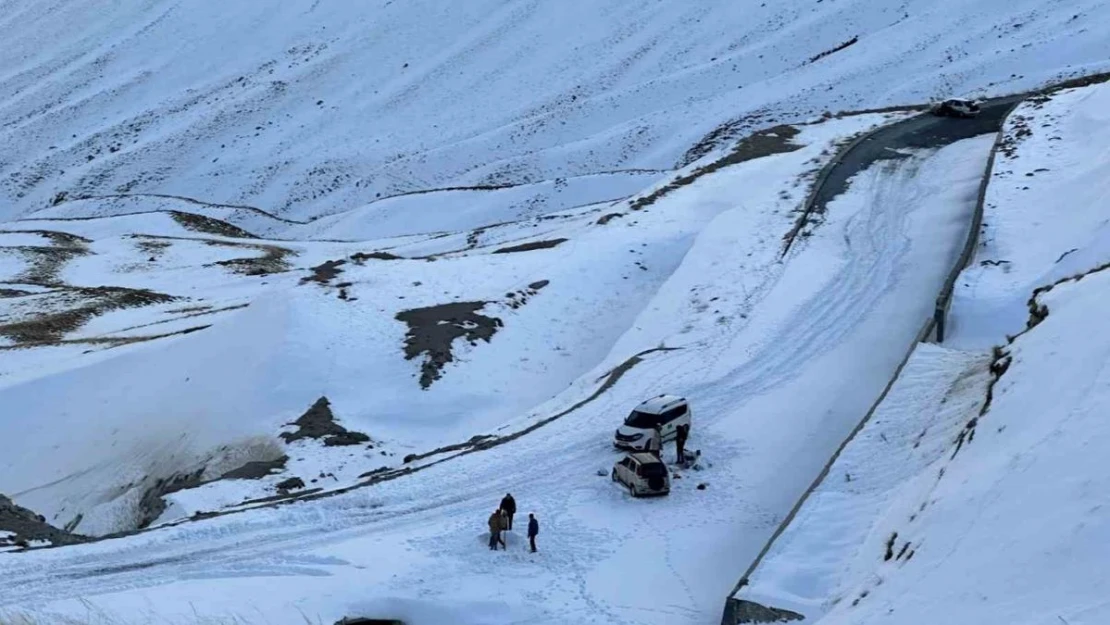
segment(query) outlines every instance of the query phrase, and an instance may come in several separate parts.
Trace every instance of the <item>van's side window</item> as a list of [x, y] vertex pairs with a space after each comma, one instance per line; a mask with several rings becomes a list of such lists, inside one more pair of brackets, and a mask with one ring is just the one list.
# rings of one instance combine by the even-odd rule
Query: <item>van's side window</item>
[[661, 415], [663, 422], [669, 422], [681, 417], [686, 413], [688, 408], [687, 405], [684, 404], [668, 410]]

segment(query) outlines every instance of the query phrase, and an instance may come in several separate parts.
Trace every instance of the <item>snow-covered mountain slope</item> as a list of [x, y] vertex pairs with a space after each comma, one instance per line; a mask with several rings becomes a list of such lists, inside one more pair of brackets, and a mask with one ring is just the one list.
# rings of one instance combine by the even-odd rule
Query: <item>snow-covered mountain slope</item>
[[[808, 126], [778, 140], [782, 154], [761, 157], [706, 178], [701, 197], [633, 210], [631, 203], [605, 204], [464, 232], [355, 243], [275, 241], [235, 238], [194, 231], [218, 229], [219, 223], [158, 212], [89, 219], [12, 221], [10, 237], [56, 237], [79, 247], [57, 262], [45, 262], [14, 240], [8, 254], [49, 266], [4, 278], [16, 288], [29, 281], [46, 292], [2, 299], [5, 345], [0, 393], [3, 467], [0, 490], [54, 522], [91, 535], [127, 529], [150, 520], [143, 496], [162, 481], [181, 476], [218, 477], [240, 462], [291, 456], [292, 463], [280, 478], [299, 477], [309, 486], [322, 474], [337, 475], [325, 483], [345, 486], [364, 472], [400, 465], [404, 457], [501, 431], [509, 420], [547, 416], [534, 408], [576, 383], [591, 385], [600, 362], [626, 359], [667, 339], [681, 346], [689, 341], [674, 324], [690, 314], [685, 309], [638, 322], [660, 300], [659, 290], [682, 272], [684, 258], [723, 212], [742, 204], [766, 220], [746, 246], [774, 260], [806, 182], [845, 136], [905, 115], [876, 113]], [[345, 426], [373, 437], [375, 448], [344, 452], [332, 465], [306, 466], [298, 460], [307, 451], [283, 452], [275, 437], [322, 396]], [[218, 485], [192, 505], [177, 495], [179, 515], [242, 502], [244, 488]], [[732, 261], [702, 275], [706, 291], [745, 274], [746, 263]], [[258, 497], [274, 494], [274, 479], [246, 488]], [[87, 289], [107, 283], [117, 290], [104, 293]], [[771, 174], [783, 184], [760, 185]], [[57, 314], [43, 316], [45, 306], [57, 306]], [[707, 163], [696, 163], [679, 175], [689, 174]]]
[[[991, 141], [989, 136], [884, 161], [861, 174], [847, 194], [830, 203], [823, 221], [783, 258], [781, 238], [794, 223], [792, 194], [801, 192], [830, 143], [881, 120], [875, 115], [807, 127], [791, 140], [806, 147], [723, 168], [604, 225], [568, 225], [568, 241], [551, 249], [520, 254], [556, 255], [600, 232], [619, 227], [645, 238], [658, 229], [677, 237], [684, 222], [703, 224], [682, 249], [681, 261], [652, 292], [601, 359], [555, 396], [492, 432], [504, 436], [482, 450], [441, 453], [438, 464], [338, 496], [185, 524], [77, 548], [26, 553], [20, 561], [0, 561], [8, 610], [31, 610], [38, 615], [100, 608], [135, 619], [152, 605], [169, 622], [199, 608], [205, 616], [239, 615], [262, 622], [332, 621], [345, 614], [404, 615], [417, 625], [450, 616], [451, 622], [620, 623], [701, 623], [719, 620], [721, 601], [743, 567], [877, 394], [933, 307], [933, 299], [956, 255]], [[662, 389], [683, 394], [693, 400], [695, 429], [689, 446], [702, 452], [701, 470], [680, 471], [670, 497], [653, 501], [632, 500], [609, 480], [612, 431], [632, 405]], [[519, 526], [510, 536], [509, 553], [489, 553], [484, 544], [485, 519], [506, 491], [514, 494], [523, 513], [535, 511], [542, 524], [539, 555], [524, 553]], [[341, 393], [354, 393], [358, 374], [337, 367], [329, 394], [338, 413], [346, 405], [375, 407], [373, 387], [358, 402], [340, 401]], [[365, 268], [343, 266], [361, 299], [373, 297], [371, 284], [388, 284], [385, 271], [368, 262]], [[281, 361], [284, 369], [306, 372], [312, 345], [298, 342]], [[202, 497], [223, 498], [219, 484], [170, 496], [185, 511]], [[546, 298], [565, 277], [524, 275], [551, 281], [518, 311], [553, 306]], [[626, 248], [630, 272], [651, 276], [658, 258], [645, 259]], [[467, 352], [475, 365], [487, 350], [517, 349], [497, 336]], [[308, 284], [309, 290], [290, 290], [304, 307], [323, 287]], [[369, 408], [344, 422], [361, 426], [374, 416]], [[525, 320], [504, 312], [506, 333]], [[558, 416], [521, 437], [510, 434]], [[588, 280], [599, 285], [604, 276], [595, 265]], [[469, 252], [455, 260], [470, 263], [483, 256]], [[550, 272], [571, 261], [543, 263]], [[292, 394], [292, 381], [272, 385]], [[574, 298], [590, 294], [579, 282]]]
[[974, 264], [963, 272], [951, 312], [952, 345], [968, 351], [921, 345], [871, 421], [834, 464], [828, 476], [769, 553], [739, 597], [766, 607], [788, 610], [820, 624], [982, 622], [1096, 624], [1110, 620], [1110, 582], [1101, 574], [1110, 522], [1103, 456], [1109, 443], [1104, 417], [1110, 406], [1110, 337], [1103, 331], [1110, 288], [1105, 179], [1110, 171], [1106, 117], [1110, 108], [1110, 88], [1104, 85], [1061, 92], [1023, 104], [1010, 116], [987, 196], [984, 236]]
[[249, 204], [295, 219], [345, 211], [397, 193], [441, 187], [538, 183], [632, 168], [671, 169], [709, 132], [722, 139], [770, 123], [798, 121], [821, 113], [917, 102], [954, 94], [1016, 92], [1064, 75], [1110, 68], [1110, 44], [1103, 35], [1110, 9], [1099, 0], [1046, 4], [1039, 0], [911, 0], [895, 4], [873, 0], [680, 2], [627, 0], [613, 3], [486, 0], [447, 5], [434, 0], [343, 3], [294, 0], [279, 5], [223, 2], [4, 0], [0, 8], [0, 217], [26, 214], [66, 197], [136, 193], [170, 193], [216, 203]]

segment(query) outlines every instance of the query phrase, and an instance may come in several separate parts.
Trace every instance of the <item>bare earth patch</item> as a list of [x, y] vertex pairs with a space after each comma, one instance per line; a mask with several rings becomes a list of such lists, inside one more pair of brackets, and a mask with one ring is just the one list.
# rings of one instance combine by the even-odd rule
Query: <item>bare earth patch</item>
[[193, 231], [211, 235], [239, 238], [257, 239], [257, 236], [239, 227], [224, 221], [192, 213], [177, 211], [168, 211], [171, 217], [183, 227]]
[[307, 438], [321, 440], [325, 446], [341, 446], [354, 445], [369, 442], [370, 437], [364, 433], [351, 431], [336, 423], [329, 401], [326, 397], [321, 397], [300, 417], [290, 425], [298, 427], [295, 432], [282, 433], [281, 438], [287, 443]]
[[553, 248], [568, 240], [564, 238], [532, 242], [500, 248], [493, 251], [494, 254], [499, 254], [514, 253]]
[[18, 346], [57, 344], [68, 334], [78, 329], [91, 319], [107, 312], [174, 301], [176, 297], [143, 289], [131, 289], [120, 287], [67, 287], [63, 290], [49, 295], [45, 300], [46, 307], [60, 306], [66, 309], [34, 315], [29, 318], [0, 324], [0, 335], [10, 340]]
[[500, 318], [483, 316], [477, 312], [489, 303], [480, 301], [468, 302], [458, 302], [404, 311], [397, 314], [396, 319], [405, 323], [409, 326], [404, 348], [406, 360], [411, 360], [424, 355], [424, 361], [421, 367], [420, 386], [425, 389], [442, 376], [442, 369], [448, 363], [453, 361], [452, 344], [456, 338], [464, 338], [475, 346], [480, 339], [488, 343], [496, 331], [503, 325]]

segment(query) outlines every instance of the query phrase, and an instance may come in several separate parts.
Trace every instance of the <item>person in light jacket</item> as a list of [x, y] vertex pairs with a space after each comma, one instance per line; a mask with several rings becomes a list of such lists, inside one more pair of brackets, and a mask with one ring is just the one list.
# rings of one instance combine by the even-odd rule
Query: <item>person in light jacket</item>
[[659, 426], [655, 426], [652, 431], [646, 444], [645, 451], [654, 455], [658, 458], [661, 454], [662, 440], [661, 431]]

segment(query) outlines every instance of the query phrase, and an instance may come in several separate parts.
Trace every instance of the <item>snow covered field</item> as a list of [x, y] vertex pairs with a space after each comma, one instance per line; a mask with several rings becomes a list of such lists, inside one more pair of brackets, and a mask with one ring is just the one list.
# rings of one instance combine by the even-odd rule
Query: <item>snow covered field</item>
[[950, 316], [953, 335], [945, 347], [921, 345], [870, 423], [848, 447], [739, 595], [748, 601], [794, 612], [821, 623], [1042, 623], [1097, 624], [1110, 619], [1110, 582], [1097, 573], [1110, 552], [1105, 544], [1110, 528], [1105, 472], [1100, 469], [1108, 434], [1103, 424], [1110, 399], [1107, 367], [1110, 343], [1104, 330], [1110, 257], [1105, 204], [1110, 155], [1106, 124], [1110, 103], [1110, 88], [1103, 85], [1066, 91], [1023, 104], [1010, 116], [987, 196], [984, 235], [974, 264], [962, 273]]
[[[931, 309], [932, 299], [956, 253], [991, 139], [987, 136], [885, 162], [863, 173], [848, 193], [831, 204], [824, 223], [780, 261], [780, 236], [791, 226], [790, 201], [777, 193], [810, 170], [812, 158], [839, 136], [880, 120], [874, 115], [805, 128], [795, 141], [807, 147], [730, 167], [672, 192], [619, 227], [647, 234], [702, 220], [699, 234], [601, 361], [562, 392], [504, 428], [511, 431], [590, 396], [605, 373], [640, 351], [664, 345], [675, 350], [647, 355], [595, 400], [528, 435], [397, 479], [336, 497], [169, 528], [129, 539], [30, 554], [4, 571], [8, 604], [48, 610], [81, 610], [79, 599], [136, 616], [153, 605], [167, 618], [186, 615], [204, 596], [205, 614], [263, 614], [268, 623], [299, 622], [301, 610], [326, 622], [379, 600], [449, 611], [459, 622], [502, 622], [522, 617], [534, 622], [707, 622], [718, 618], [722, 596], [814, 474], [877, 394]], [[629, 407], [661, 388], [696, 398], [694, 447], [704, 451], [705, 470], [684, 473], [669, 498], [648, 502], [631, 501], [604, 476], [615, 457], [607, 441]], [[483, 520], [506, 490], [542, 520], [541, 554], [528, 557], [518, 540], [507, 554], [491, 554], [484, 547]], [[298, 372], [307, 345], [299, 344], [281, 359], [281, 371]], [[175, 343], [224, 342], [232, 335], [215, 329]], [[335, 406], [349, 382], [339, 366], [330, 381]], [[478, 616], [487, 607], [500, 614], [484, 621]], [[262, 383], [259, 388], [292, 388], [289, 383]], [[633, 570], [639, 571], [635, 584], [623, 579]], [[284, 600], [273, 601], [276, 584]]]
[[[1110, 6], [1095, 0], [1048, 8], [1035, 0], [755, 2], [408, 2], [255, 4], [0, 0], [0, 491], [57, 527], [94, 537], [154, 525], [154, 530], [96, 543], [0, 556], [0, 623], [27, 615], [36, 623], [327, 623], [357, 612], [424, 623], [717, 623], [724, 595], [880, 392], [918, 333], [961, 246], [993, 135], [971, 138], [937, 150], [889, 151], [782, 247], [819, 172], [854, 136], [912, 115], [907, 110], [831, 115], [955, 96], [1007, 93], [1110, 67]], [[913, 499], [954, 435], [968, 438], [956, 464], [983, 446], [965, 421], [988, 385], [991, 346], [1024, 329], [1032, 289], [1105, 263], [1105, 90], [1088, 89], [1025, 104], [1011, 120], [1006, 154], [997, 161], [980, 258], [962, 277], [951, 312], [951, 343], [917, 353], [862, 444], [842, 458], [861, 477], [818, 499], [852, 512], [822, 536], [793, 538], [767, 565], [805, 577], [800, 586], [768, 572], [763, 596], [798, 610], [826, 609], [841, 583], [878, 597], [867, 558], [837, 578], [855, 545], [881, 544], [892, 492]], [[608, 481], [612, 431], [638, 402], [661, 391], [689, 396], [695, 414], [691, 447], [705, 453], [699, 469], [679, 472], [667, 499], [634, 501]], [[1014, 344], [1010, 372], [995, 386], [990, 418], [1041, 382], [1042, 368], [1022, 369], [1053, 341], [1096, 363], [1101, 342], [1072, 346], [1065, 322], [1091, 328], [1099, 310], [1098, 274], [1039, 295], [1052, 314]], [[485, 519], [507, 490], [541, 521], [540, 554], [527, 554], [519, 527], [506, 554], [485, 549]], [[1099, 397], [1058, 376], [1064, 408]], [[981, 501], [949, 482], [943, 506]], [[789, 546], [831, 545], [813, 566]], [[880, 446], [915, 438], [921, 447], [897, 455]], [[1046, 229], [1040, 203], [1053, 203], [1060, 226]], [[1022, 442], [1047, 424], [1014, 421]], [[1064, 526], [1045, 516], [1041, 530], [1065, 541]], [[913, 562], [951, 563], [912, 546]], [[1075, 596], [1094, 597], [1100, 581], [1092, 579]], [[938, 525], [937, 543], [960, 533]], [[5, 546], [23, 538], [0, 527]], [[802, 527], [821, 525], [816, 507]]]
[[[253, 205], [296, 219], [339, 213], [400, 193], [446, 187], [548, 183], [537, 201], [557, 203], [555, 179], [588, 188], [597, 175], [616, 170], [671, 169], [709, 132], [726, 139], [775, 123], [797, 122], [822, 113], [920, 102], [949, 95], [1016, 92], [1066, 75], [1110, 69], [1110, 44], [1103, 35], [1110, 8], [1099, 0], [1077, 0], [1051, 8], [1040, 1], [913, 0], [894, 5], [873, 0], [809, 1], [616, 2], [479, 0], [452, 6], [433, 0], [347, 3], [293, 0], [276, 7], [258, 4], [127, 0], [106, 5], [96, 0], [3, 0], [0, 14], [0, 217], [26, 214], [66, 197], [143, 193], [177, 194], [210, 202]], [[637, 172], [612, 180], [627, 191]]]

